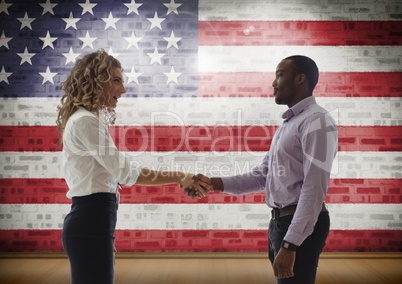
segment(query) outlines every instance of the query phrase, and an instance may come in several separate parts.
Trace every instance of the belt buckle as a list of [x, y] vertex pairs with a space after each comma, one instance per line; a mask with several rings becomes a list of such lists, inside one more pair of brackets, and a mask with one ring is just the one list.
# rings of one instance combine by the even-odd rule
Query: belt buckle
[[280, 213], [278, 208], [273, 208], [271, 211], [271, 219], [276, 220], [278, 220], [280, 216]]

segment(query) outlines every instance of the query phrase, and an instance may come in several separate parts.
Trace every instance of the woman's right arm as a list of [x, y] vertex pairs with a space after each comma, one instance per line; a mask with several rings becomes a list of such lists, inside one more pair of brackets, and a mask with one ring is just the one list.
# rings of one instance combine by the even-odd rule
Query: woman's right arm
[[182, 172], [168, 171], [159, 171], [142, 168], [139, 176], [136, 183], [138, 185], [156, 185], [175, 184], [179, 184], [183, 188], [189, 188], [195, 186], [200, 193], [202, 197], [206, 196], [208, 192], [212, 191], [212, 187], [209, 183], [202, 180], [198, 180], [195, 182], [194, 178], [194, 174], [186, 173]]
[[204, 182], [198, 182], [194, 185], [193, 174], [180, 172], [160, 171], [152, 170], [145, 168], [141, 168], [139, 164], [118, 150], [109, 134], [101, 123], [97, 118], [90, 116], [85, 116], [79, 123], [79, 132], [75, 140], [75, 144], [81, 144], [81, 149], [86, 149], [80, 154], [87, 155], [91, 155], [100, 164], [108, 170], [114, 177], [118, 179], [120, 183], [130, 186], [134, 184], [143, 185], [154, 185], [177, 184], [185, 188], [195, 186], [200, 191], [202, 196], [206, 195], [207, 191], [212, 191], [212, 187], [208, 184]]

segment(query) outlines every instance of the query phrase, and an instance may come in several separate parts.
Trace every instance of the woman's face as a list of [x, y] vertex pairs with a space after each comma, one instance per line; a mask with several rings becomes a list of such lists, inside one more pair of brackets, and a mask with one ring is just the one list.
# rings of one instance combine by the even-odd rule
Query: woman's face
[[123, 84], [124, 82], [121, 68], [116, 67], [112, 72], [112, 74], [111, 81], [104, 86], [104, 90], [106, 97], [106, 106], [113, 109], [117, 107], [118, 100], [126, 91]]

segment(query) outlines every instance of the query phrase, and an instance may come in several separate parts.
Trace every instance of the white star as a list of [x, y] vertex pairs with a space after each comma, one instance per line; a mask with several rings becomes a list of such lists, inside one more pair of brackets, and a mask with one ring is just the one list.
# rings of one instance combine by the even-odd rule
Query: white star
[[93, 15], [94, 15], [93, 10], [93, 8], [98, 4], [93, 4], [88, 0], [85, 1], [87, 2], [83, 3], [79, 3], [79, 4], [83, 9], [82, 13], [81, 15], [85, 14], [87, 12]]
[[170, 72], [166, 73], [164, 71], [164, 73], [168, 78], [166, 84], [169, 84], [171, 82], [175, 82], [177, 85], [178, 83], [177, 77], [181, 75], [183, 73], [177, 73], [174, 71], [174, 67], [171, 67], [171, 68]]
[[57, 75], [57, 72], [53, 73], [55, 72], [50, 72], [50, 70], [49, 65], [46, 70], [46, 72], [39, 72], [39, 73], [43, 78], [42, 85], [46, 82], [48, 81], [53, 84], [54, 84], [53, 77]]
[[127, 49], [131, 47], [131, 46], [135, 46], [138, 50], [139, 49], [138, 42], [143, 38], [139, 37], [136, 37], [135, 33], [133, 32], [132, 31], [131, 37], [124, 37], [129, 43], [127, 47]]
[[159, 18], [157, 14], [157, 13], [156, 11], [153, 18], [147, 18], [151, 23], [150, 31], [153, 27], [157, 27], [162, 30], [161, 26], [161, 22], [165, 20], [165, 18]]
[[159, 62], [157, 63], [162, 64], [161, 62], [161, 58], [166, 54], [161, 53], [160, 54], [155, 46], [154, 52], [152, 53], [147, 53], [147, 55], [151, 57], [151, 60], [150, 65], [154, 63], [155, 62]]
[[26, 11], [24, 17], [25, 18], [17, 18], [21, 23], [21, 25], [20, 30], [21, 30], [25, 27], [27, 27], [32, 30], [31, 23], [36, 19], [34, 18], [28, 18], [28, 15]]
[[178, 50], [178, 47], [177, 42], [181, 40], [183, 38], [179, 37], [175, 37], [174, 33], [172, 30], [170, 37], [162, 37], [168, 42], [167, 49], [172, 46], [176, 47]]
[[131, 13], [132, 12], [137, 13], [135, 14], [139, 15], [138, 8], [143, 4], [139, 4], [135, 3], [135, 0], [132, 0], [130, 4], [123, 4], [128, 7], [127, 15]]
[[0, 38], [0, 47], [4, 46], [8, 49], [9, 49], [8, 42], [13, 38], [11, 37], [5, 37], [5, 34], [3, 30], [2, 33], [2, 34]]
[[4, 1], [6, 0], [2, 0], [2, 2], [0, 4], [0, 13], [4, 12], [5, 13], [8, 15], [9, 15], [8, 8], [8, 7], [12, 5], [13, 4], [9, 4]]
[[49, 1], [51, 0], [47, 0], [46, 3], [39, 3], [43, 8], [43, 10], [42, 15], [43, 15], [47, 12], [48, 12], [53, 15], [54, 15], [53, 8], [59, 4], [55, 3], [57, 4], [53, 4]]
[[48, 30], [46, 36], [47, 37], [40, 37], [38, 38], [44, 42], [44, 44], [42, 48], [43, 50], [46, 46], [50, 46], [53, 50], [54, 48], [53, 43], [56, 39], [57, 41], [57, 37], [50, 37], [50, 34]]
[[93, 49], [93, 41], [97, 39], [96, 37], [92, 38], [90, 36], [88, 30], [85, 37], [78, 37], [83, 43], [83, 44], [82, 48], [86, 48], [84, 47], [88, 46]]
[[114, 53], [111, 46], [110, 48], [109, 46], [109, 49], [107, 53], [113, 57], [116, 58], [121, 54], [118, 53]]
[[20, 65], [21, 65], [26, 62], [27, 62], [32, 65], [31, 58], [32, 57], [36, 54], [34, 53], [29, 53], [27, 47], [25, 47], [24, 53], [17, 53], [17, 55], [21, 57], [21, 60]]
[[0, 74], [0, 82], [4, 82], [3, 81], [7, 83], [8, 84], [9, 84], [8, 79], [8, 77], [12, 75], [14, 73], [8, 72], [6, 72], [4, 66], [3, 66], [1, 71]]
[[134, 67], [133, 65], [130, 73], [125, 73], [125, 74], [128, 78], [127, 84], [128, 84], [132, 81], [138, 84], [139, 84], [138, 79], [138, 77], [142, 75], [142, 73], [137, 73], [134, 68]]
[[112, 28], [116, 29], [115, 23], [121, 19], [119, 18], [113, 18], [111, 11], [108, 18], [102, 18], [102, 20], [106, 22], [105, 30], [109, 27], [114, 27]]
[[72, 62], [74, 65], [76, 58], [81, 54], [77, 53], [74, 53], [72, 47], [70, 47], [70, 49], [69, 53], [62, 53], [64, 57], [65, 56], [66, 57], [66, 61], [65, 65], [66, 65], [70, 62]]
[[62, 18], [66, 23], [66, 25], [65, 30], [66, 30], [70, 27], [72, 27], [77, 30], [76, 23], [81, 19], [79, 18], [74, 18], [72, 12], [70, 12], [69, 18]]
[[171, 2], [167, 4], [164, 3], [163, 5], [164, 5], [168, 8], [167, 15], [168, 15], [172, 12], [173, 12], [178, 15], [178, 13], [177, 8], [181, 6], [183, 4], [181, 3], [177, 4], [173, 1], [175, 0], [171, 0]]

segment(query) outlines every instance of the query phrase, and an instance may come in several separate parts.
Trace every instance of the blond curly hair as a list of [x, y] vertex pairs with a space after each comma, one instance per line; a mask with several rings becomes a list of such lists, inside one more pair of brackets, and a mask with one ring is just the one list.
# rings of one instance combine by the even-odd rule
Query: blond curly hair
[[116, 68], [121, 68], [121, 63], [102, 49], [82, 57], [76, 63], [67, 79], [60, 85], [64, 93], [60, 101], [61, 105], [57, 107], [58, 111], [58, 116], [56, 121], [58, 130], [62, 135], [67, 122], [70, 116], [80, 108], [84, 108], [89, 111], [99, 116], [101, 112], [107, 112], [110, 116], [114, 117], [114, 110], [104, 107], [109, 103], [105, 100], [111, 99], [104, 92], [104, 84], [111, 84], [112, 76], [112, 71]]

